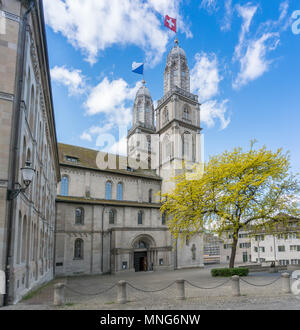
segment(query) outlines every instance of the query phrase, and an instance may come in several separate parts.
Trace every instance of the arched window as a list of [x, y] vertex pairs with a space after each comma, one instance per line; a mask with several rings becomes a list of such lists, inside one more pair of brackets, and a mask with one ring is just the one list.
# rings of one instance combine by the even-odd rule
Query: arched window
[[143, 116], [142, 109], [142, 105], [140, 101], [139, 101], [137, 105], [137, 121], [143, 121], [143, 119], [142, 114]]
[[84, 243], [82, 239], [76, 239], [74, 245], [74, 259], [83, 259], [84, 245]]
[[143, 211], [140, 210], [138, 213], [138, 223], [139, 225], [143, 224]]
[[186, 120], [190, 120], [190, 115], [189, 110], [187, 106], [185, 106], [184, 109], [183, 114], [183, 118]]
[[123, 200], [123, 183], [119, 182], [121, 183], [118, 183], [117, 188], [117, 200]]
[[135, 243], [134, 248], [139, 249], [146, 249], [148, 248], [148, 244], [143, 241], [144, 240], [139, 240], [139, 241]]
[[151, 203], [152, 203], [152, 189], [150, 189], [148, 193], [148, 202]]
[[147, 101], [146, 106], [146, 112], [150, 112], [150, 102]]
[[76, 208], [75, 213], [75, 224], [79, 225], [83, 225], [84, 223], [84, 209], [80, 207], [81, 208]]
[[173, 74], [173, 78], [174, 86], [178, 86], [179, 88], [178, 84], [179, 86], [178, 81], [178, 77], [179, 79], [178, 75], [178, 71], [177, 68], [174, 68]]
[[163, 153], [162, 158], [164, 162], [169, 161], [171, 157], [172, 153], [172, 142], [170, 140], [168, 135], [166, 135], [163, 140], [163, 147], [162, 149]]
[[105, 199], [110, 200], [112, 199], [112, 183], [109, 181], [107, 181], [105, 185]]
[[188, 161], [192, 161], [192, 154], [193, 143], [192, 136], [189, 132], [185, 132], [182, 137], [182, 155], [183, 159], [187, 160]]
[[112, 208], [109, 212], [109, 224], [115, 224], [116, 215], [116, 211], [113, 209]]
[[162, 225], [165, 225], [166, 223], [166, 216], [165, 211], [162, 215]]
[[64, 196], [68, 196], [69, 190], [69, 180], [68, 176], [63, 176], [61, 182], [61, 195]]
[[165, 123], [169, 121], [169, 115], [167, 107], [166, 106], [163, 112], [163, 123]]

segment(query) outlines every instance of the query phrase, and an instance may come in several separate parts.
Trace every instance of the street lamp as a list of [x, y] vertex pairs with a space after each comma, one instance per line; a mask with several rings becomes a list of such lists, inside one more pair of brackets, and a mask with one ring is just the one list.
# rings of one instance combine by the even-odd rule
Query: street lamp
[[25, 187], [17, 189], [9, 190], [8, 190], [7, 194], [7, 198], [8, 200], [12, 200], [16, 198], [21, 192], [24, 193], [31, 183], [32, 182], [35, 171], [36, 170], [31, 167], [31, 162], [27, 161], [26, 163], [25, 161], [25, 167], [21, 168], [22, 175], [23, 179], [23, 182]]

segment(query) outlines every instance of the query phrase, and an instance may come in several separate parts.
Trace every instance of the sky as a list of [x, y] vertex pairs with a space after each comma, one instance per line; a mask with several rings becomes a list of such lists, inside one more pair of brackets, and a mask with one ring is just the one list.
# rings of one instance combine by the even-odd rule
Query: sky
[[186, 52], [191, 78], [191, 92], [198, 95], [201, 106], [201, 124], [204, 136], [205, 158], [239, 146], [248, 150], [251, 140], [256, 139], [258, 148], [263, 145], [275, 151], [279, 148], [290, 152], [292, 172], [300, 172], [300, 154], [299, 150], [300, 132], [300, 67], [299, 63], [300, 41], [300, 2], [295, 0], [249, 1], [219, 0], [61, 0], [44, 0], [44, 7], [57, 134], [59, 142], [124, 154], [126, 150], [126, 131], [131, 127], [133, 100], [143, 77], [131, 72], [131, 62], [145, 62], [145, 79], [155, 104], [163, 95], [163, 74], [168, 53], [174, 45], [175, 34], [164, 26], [164, 16], [168, 15], [177, 19], [179, 45]]

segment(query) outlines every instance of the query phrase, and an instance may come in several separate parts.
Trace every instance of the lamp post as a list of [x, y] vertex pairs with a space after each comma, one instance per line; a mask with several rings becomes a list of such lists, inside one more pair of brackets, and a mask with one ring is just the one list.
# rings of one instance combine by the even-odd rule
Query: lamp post
[[21, 168], [22, 175], [23, 179], [24, 187], [22, 187], [18, 189], [7, 190], [7, 200], [12, 200], [16, 198], [20, 193], [24, 193], [32, 182], [35, 171], [36, 170], [31, 167], [31, 162], [26, 162], [25, 165], [25, 167]]

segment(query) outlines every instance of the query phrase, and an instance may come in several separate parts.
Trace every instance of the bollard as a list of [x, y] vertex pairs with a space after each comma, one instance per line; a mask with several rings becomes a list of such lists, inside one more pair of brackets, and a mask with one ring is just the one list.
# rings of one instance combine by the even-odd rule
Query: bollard
[[232, 295], [235, 296], [240, 296], [240, 277], [238, 275], [234, 275], [233, 277], [232, 275]]
[[127, 301], [127, 294], [126, 290], [127, 288], [126, 283], [127, 285], [126, 281], [122, 281], [122, 280], [118, 282], [118, 303], [123, 304], [125, 304]]
[[282, 276], [282, 292], [285, 293], [291, 293], [290, 275], [289, 273], [282, 273], [281, 278]]
[[184, 300], [185, 298], [185, 280], [183, 279], [178, 279], [177, 281], [176, 279], [177, 291], [177, 299], [180, 300]]
[[65, 304], [65, 284], [61, 283], [59, 283], [54, 286], [54, 305], [56, 306], [60, 306]]

